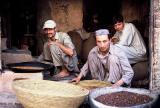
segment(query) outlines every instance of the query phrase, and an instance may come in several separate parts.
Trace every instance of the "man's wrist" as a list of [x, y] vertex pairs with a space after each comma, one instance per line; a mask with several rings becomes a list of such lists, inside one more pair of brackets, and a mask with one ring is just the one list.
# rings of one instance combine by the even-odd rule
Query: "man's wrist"
[[125, 82], [121, 79], [122, 80], [117, 81], [114, 85], [118, 86], [122, 86], [124, 83]]

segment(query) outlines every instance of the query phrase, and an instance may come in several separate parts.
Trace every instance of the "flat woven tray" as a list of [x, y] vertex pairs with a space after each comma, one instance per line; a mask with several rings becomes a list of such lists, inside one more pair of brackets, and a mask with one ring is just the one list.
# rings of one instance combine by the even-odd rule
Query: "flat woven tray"
[[[90, 90], [92, 89], [99, 88], [103, 87], [112, 86], [112, 84], [108, 82], [101, 81], [97, 80], [84, 80], [80, 81], [77, 85]], [[75, 84], [75, 83], [74, 82], [74, 84]]]

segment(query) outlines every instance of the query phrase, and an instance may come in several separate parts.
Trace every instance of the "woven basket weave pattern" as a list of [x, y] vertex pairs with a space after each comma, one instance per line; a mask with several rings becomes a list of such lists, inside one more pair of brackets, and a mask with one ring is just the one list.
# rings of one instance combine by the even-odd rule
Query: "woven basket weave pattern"
[[13, 87], [19, 100], [25, 108], [77, 108], [84, 100], [87, 95], [88, 95], [89, 91], [85, 89], [83, 89], [77, 86], [71, 84], [56, 82], [52, 81], [38, 80], [22, 80], [18, 81], [15, 81], [13, 85]]

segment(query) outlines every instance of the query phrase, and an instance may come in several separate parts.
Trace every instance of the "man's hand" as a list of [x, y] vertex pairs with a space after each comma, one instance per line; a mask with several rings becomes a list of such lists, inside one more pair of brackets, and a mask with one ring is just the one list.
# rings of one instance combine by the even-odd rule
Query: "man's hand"
[[72, 79], [72, 83], [73, 82], [77, 83], [75, 84], [79, 83], [83, 75], [80, 73], [76, 78]]
[[72, 78], [72, 82], [75, 82], [76, 84], [80, 82], [80, 78], [77, 77], [73, 79]]
[[49, 47], [51, 45], [55, 45], [61, 49], [64, 53], [70, 56], [73, 56], [74, 52], [72, 51], [74, 50], [64, 45], [60, 42], [57, 40], [55, 41], [49, 41], [48, 43]]
[[115, 44], [119, 42], [119, 38], [117, 36], [113, 36], [111, 39], [111, 41], [114, 45]]
[[122, 79], [116, 82], [116, 83], [111, 86], [113, 87], [119, 87], [124, 84], [124, 81]]

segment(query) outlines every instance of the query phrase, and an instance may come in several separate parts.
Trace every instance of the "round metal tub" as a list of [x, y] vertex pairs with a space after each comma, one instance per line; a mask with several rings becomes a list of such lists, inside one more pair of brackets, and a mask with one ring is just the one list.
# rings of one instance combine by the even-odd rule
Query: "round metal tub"
[[[129, 88], [117, 87], [119, 88], [105, 87], [103, 88], [98, 88], [94, 90], [91, 91], [89, 95], [89, 101], [92, 108], [150, 108], [154, 105], [158, 98], [158, 95], [156, 94], [151, 93], [149, 90], [143, 89]], [[119, 92], [122, 91], [126, 91], [135, 93], [147, 95], [151, 97], [152, 98], [154, 99], [148, 103], [137, 105], [129, 107], [117, 107], [113, 106], [105, 105], [95, 100], [96, 96], [97, 97], [108, 93]]]

